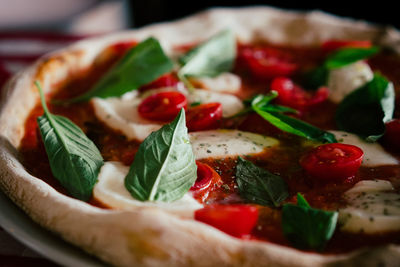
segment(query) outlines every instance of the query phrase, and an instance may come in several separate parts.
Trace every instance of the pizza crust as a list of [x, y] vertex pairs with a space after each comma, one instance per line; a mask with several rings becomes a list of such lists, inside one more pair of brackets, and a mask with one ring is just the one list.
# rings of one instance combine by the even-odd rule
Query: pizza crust
[[159, 39], [167, 53], [176, 45], [204, 40], [223, 29], [231, 28], [242, 42], [249, 42], [261, 39], [269, 42], [297, 45], [316, 45], [324, 40], [333, 38], [344, 39], [369, 39], [400, 52], [400, 33], [391, 28], [382, 28], [360, 21], [339, 18], [319, 12], [304, 13], [284, 11], [266, 7], [235, 9], [213, 9], [175, 22], [152, 25], [138, 30], [123, 32], [79, 42], [65, 49], [46, 56], [11, 79], [4, 88], [0, 106], [0, 187], [5, 193], [38, 223], [56, 233], [66, 240], [109, 263], [124, 266], [189, 266], [249, 266], [262, 265], [285, 266], [323, 266], [350, 265], [375, 266], [379, 264], [394, 266], [400, 261], [400, 246], [391, 245], [370, 249], [362, 249], [349, 254], [327, 255], [308, 253], [266, 242], [248, 241], [233, 238], [212, 227], [195, 221], [181, 219], [156, 208], [138, 208], [132, 211], [104, 210], [61, 194], [41, 180], [30, 175], [18, 160], [17, 149], [23, 135], [24, 121], [38, 101], [38, 93], [32, 82], [39, 79], [46, 93], [55, 89], [51, 86], [62, 81], [75, 71], [89, 67], [94, 61], [97, 55], [108, 45], [115, 42], [132, 39], [141, 40], [149, 36], [153, 36]]

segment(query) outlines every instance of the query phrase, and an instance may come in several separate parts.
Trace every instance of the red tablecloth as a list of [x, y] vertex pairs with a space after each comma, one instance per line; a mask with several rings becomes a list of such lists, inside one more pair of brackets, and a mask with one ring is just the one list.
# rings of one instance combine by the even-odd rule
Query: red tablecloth
[[[43, 54], [62, 47], [82, 38], [81, 36], [76, 36], [48, 33], [0, 33], [0, 88], [13, 74], [27, 66]], [[29, 266], [55, 266], [57, 265], [47, 260], [22, 244], [7, 233], [0, 227], [0, 267]]]

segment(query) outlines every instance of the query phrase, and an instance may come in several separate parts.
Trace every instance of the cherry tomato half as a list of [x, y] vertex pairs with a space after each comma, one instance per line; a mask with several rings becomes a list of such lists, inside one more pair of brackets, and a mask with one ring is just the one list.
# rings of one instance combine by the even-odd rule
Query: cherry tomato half
[[242, 237], [248, 235], [256, 225], [258, 218], [258, 209], [255, 207], [247, 205], [227, 205], [216, 204], [212, 205], [209, 205], [199, 210], [195, 210], [195, 219], [210, 225], [226, 233], [236, 237]]
[[176, 76], [171, 73], [168, 73], [163, 75], [154, 81], [139, 88], [140, 91], [145, 91], [151, 89], [159, 88], [164, 87], [172, 87], [176, 86], [179, 82], [179, 80]]
[[217, 185], [221, 184], [222, 180], [219, 174], [212, 168], [207, 164], [197, 161], [196, 160], [197, 170], [197, 179], [194, 184], [190, 189], [193, 195], [196, 199], [200, 199], [202, 202], [206, 198], [213, 187], [212, 185]]
[[320, 104], [325, 101], [328, 97], [329, 91], [327, 87], [321, 87], [316, 91], [313, 92], [305, 90], [296, 84], [290, 79], [286, 77], [277, 77], [272, 81], [271, 86], [271, 90], [278, 92], [278, 96], [277, 100], [283, 105], [291, 107], [302, 110], [314, 107]]
[[348, 47], [355, 48], [369, 48], [373, 45], [370, 41], [366, 40], [330, 40], [323, 42], [321, 46], [324, 51], [327, 52], [331, 52], [341, 48], [350, 48]]
[[187, 113], [187, 126], [189, 131], [200, 131], [204, 130], [217, 129], [220, 123], [222, 116], [222, 105], [219, 103], [208, 103], [206, 104], [202, 104], [189, 109]]
[[295, 72], [298, 68], [297, 64], [293, 63], [289, 55], [284, 52], [277, 49], [271, 48], [257, 48], [245, 46], [239, 49], [238, 62], [238, 66], [248, 68], [252, 75], [260, 79], [270, 79], [279, 76], [289, 76]]
[[361, 165], [364, 153], [361, 149], [356, 146], [352, 145], [337, 143], [332, 143], [319, 146], [311, 150], [300, 159], [300, 164], [310, 177], [318, 179], [318, 181], [333, 182], [342, 181], [350, 177], [354, 177]]
[[137, 45], [137, 41], [135, 41], [131, 40], [133, 41], [128, 41], [116, 43], [111, 46], [111, 49], [115, 52], [120, 55], [122, 55], [130, 49]]
[[384, 141], [387, 146], [396, 150], [399, 150], [400, 152], [400, 119], [395, 119], [387, 123], [386, 124], [386, 131], [384, 135]]
[[141, 116], [146, 119], [157, 121], [170, 121], [174, 119], [182, 108], [186, 109], [187, 103], [186, 97], [182, 93], [173, 91], [169, 91], [167, 92], [162, 92], [154, 94], [144, 99], [138, 107], [138, 111]]

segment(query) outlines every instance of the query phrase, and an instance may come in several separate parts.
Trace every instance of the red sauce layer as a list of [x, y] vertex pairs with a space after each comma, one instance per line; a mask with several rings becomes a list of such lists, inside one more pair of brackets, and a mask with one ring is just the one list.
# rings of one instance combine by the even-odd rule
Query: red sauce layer
[[[355, 178], [351, 181], [335, 184], [317, 184], [308, 180], [299, 164], [299, 158], [306, 152], [300, 147], [301, 138], [285, 133], [274, 127], [257, 115], [251, 114], [245, 117], [234, 120], [225, 120], [223, 124], [227, 128], [233, 128], [271, 136], [280, 139], [282, 146], [270, 153], [246, 158], [267, 170], [281, 176], [288, 184], [290, 195], [286, 202], [296, 202], [296, 194], [299, 192], [303, 194], [312, 207], [330, 210], [335, 210], [344, 205], [341, 195], [357, 181], [371, 179], [389, 179], [395, 187], [400, 188], [400, 166], [385, 166], [374, 168], [361, 168]], [[120, 161], [127, 165], [131, 165], [139, 145], [136, 141], [127, 140], [122, 134], [107, 127], [95, 117], [93, 109], [89, 103], [56, 106], [49, 104], [50, 111], [67, 117], [80, 126], [87, 135], [99, 148], [105, 161]], [[52, 175], [47, 157], [40, 136], [36, 122], [37, 117], [44, 113], [39, 104], [32, 111], [25, 124], [25, 135], [19, 148], [26, 168], [34, 176], [39, 177], [62, 193], [68, 194]], [[82, 70], [79, 75], [70, 78], [61, 84], [54, 84], [55, 93], [47, 98], [69, 98], [80, 94], [92, 86], [121, 55], [123, 51], [115, 50], [111, 46], [89, 70]], [[209, 159], [201, 160], [214, 168], [221, 176], [224, 183], [211, 192], [204, 202], [209, 203], [242, 203], [235, 181], [236, 160], [227, 158], [217, 160]], [[324, 253], [341, 253], [367, 246], [375, 246], [388, 243], [400, 243], [400, 233], [394, 233], [378, 235], [353, 234], [343, 233], [337, 230]], [[281, 226], [281, 213], [280, 209], [258, 206], [260, 214], [258, 224], [252, 234], [251, 238], [285, 245], [289, 245], [282, 233]], [[381, 53], [370, 60], [370, 64], [374, 70], [378, 70], [394, 82], [399, 97], [400, 79], [400, 58], [392, 54]], [[323, 106], [316, 107], [301, 114], [301, 119], [323, 129], [335, 129], [334, 114], [337, 105], [326, 101]], [[300, 65], [300, 72], [305, 71], [320, 63], [325, 55], [319, 48], [278, 47], [289, 54], [293, 60]], [[242, 77], [243, 89], [239, 96], [243, 99], [248, 98], [257, 93], [267, 93], [269, 89], [269, 82], [253, 80], [246, 72], [235, 70]], [[397, 96], [395, 117], [400, 118], [400, 100]], [[93, 205], [101, 206], [98, 202], [92, 201]]]

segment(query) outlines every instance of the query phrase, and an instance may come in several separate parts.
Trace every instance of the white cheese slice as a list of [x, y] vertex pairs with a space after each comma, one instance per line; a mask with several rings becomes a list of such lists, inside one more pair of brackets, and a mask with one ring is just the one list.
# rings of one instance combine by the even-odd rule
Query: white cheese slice
[[241, 88], [241, 79], [239, 76], [232, 73], [226, 72], [214, 77], [191, 78], [190, 80], [193, 81], [196, 85], [200, 85], [200, 87], [211, 91], [227, 93], [234, 94], [239, 92]]
[[213, 92], [211, 91], [198, 89], [187, 95], [188, 101], [189, 103], [193, 103], [197, 102], [204, 103], [218, 102], [222, 104], [223, 113], [223, 117], [229, 117], [234, 115], [241, 111], [244, 107], [242, 101], [237, 97], [233, 95]]
[[118, 162], [106, 162], [101, 169], [98, 177], [98, 181], [94, 187], [93, 194], [94, 199], [114, 209], [118, 209], [125, 210], [134, 209], [138, 207], [158, 207], [171, 213], [188, 218], [192, 218], [195, 210], [203, 207], [203, 205], [193, 198], [190, 193], [185, 194], [184, 197], [176, 201], [170, 203], [162, 202], [139, 201], [133, 198], [131, 194], [127, 190], [124, 185], [124, 180], [130, 168]]
[[212, 157], [213, 158], [232, 157], [240, 155], [250, 155], [262, 152], [266, 149], [279, 145], [279, 141], [273, 138], [257, 134], [235, 130], [211, 130], [209, 131], [202, 131], [190, 133], [190, 139], [196, 159], [200, 159]]
[[344, 194], [344, 197], [348, 203], [347, 207], [339, 210], [339, 222], [342, 231], [357, 233], [363, 233], [372, 234], [400, 230], [400, 196], [394, 189], [392, 185], [389, 181], [381, 180], [359, 181], [355, 186]]
[[[105, 99], [97, 98], [93, 98], [92, 102], [95, 114], [97, 118], [113, 129], [120, 131], [129, 139], [134, 139], [142, 142], [150, 133], [161, 128], [163, 124], [145, 119], [139, 115], [137, 107], [145, 97], [158, 92], [178, 90], [175, 88], [168, 87], [170, 88], [162, 88], [146, 92], [140, 95], [136, 90], [125, 94], [121, 97], [113, 97]], [[213, 92], [199, 89], [190, 94], [182, 89], [179, 90], [186, 95], [189, 103], [198, 102], [204, 103], [217, 102], [222, 103], [223, 112], [223, 116], [227, 117], [235, 114], [243, 109], [242, 101], [237, 97], [233, 95]]]
[[114, 97], [105, 99], [97, 98], [92, 99], [95, 115], [110, 128], [121, 131], [128, 139], [134, 139], [142, 141], [152, 132], [161, 128], [162, 124], [157, 123], [142, 118], [138, 113], [137, 108], [142, 99], [138, 97], [138, 92], [134, 91], [126, 94], [120, 98]]
[[343, 98], [356, 89], [373, 79], [373, 72], [367, 63], [363, 61], [359, 61], [341, 68], [335, 69], [330, 71], [328, 79], [328, 87], [330, 91], [329, 99], [335, 103], [340, 103], [343, 99]]
[[337, 140], [341, 143], [354, 145], [358, 147], [363, 150], [364, 154], [364, 158], [362, 164], [362, 166], [368, 167], [372, 167], [384, 165], [393, 165], [398, 164], [398, 160], [390, 154], [384, 150], [384, 148], [378, 143], [372, 143], [366, 142], [359, 138], [357, 135], [341, 131], [329, 131], [334, 134]]

